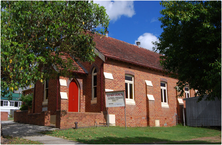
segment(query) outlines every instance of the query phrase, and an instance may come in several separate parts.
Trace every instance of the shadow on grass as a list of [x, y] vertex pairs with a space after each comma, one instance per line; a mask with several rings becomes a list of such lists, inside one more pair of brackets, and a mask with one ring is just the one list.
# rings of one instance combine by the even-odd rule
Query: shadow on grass
[[[175, 141], [164, 139], [155, 138], [151, 137], [109, 137], [111, 136], [103, 137], [98, 137], [94, 138], [91, 136], [86, 136], [83, 138], [67, 138], [65, 139], [73, 140], [80, 143], [87, 144], [221, 144], [221, 142], [206, 141], [202, 140], [193, 140], [179, 141]], [[52, 131], [48, 131], [44, 132], [41, 133], [48, 135], [53, 135]]]

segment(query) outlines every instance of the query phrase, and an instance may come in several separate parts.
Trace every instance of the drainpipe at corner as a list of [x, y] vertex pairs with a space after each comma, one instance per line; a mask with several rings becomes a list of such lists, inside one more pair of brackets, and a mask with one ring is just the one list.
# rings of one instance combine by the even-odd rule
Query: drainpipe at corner
[[101, 94], [101, 100], [100, 98], [101, 102], [101, 108], [100, 106], [102, 112], [103, 110], [103, 84], [104, 86], [103, 81], [103, 66], [104, 62], [103, 61], [100, 68], [101, 80], [101, 86], [100, 84], [101, 88], [100, 90], [101, 90], [100, 96]]
[[57, 101], [56, 106], [56, 112], [58, 109], [58, 96], [59, 86], [59, 82], [58, 84], [59, 80], [59, 76], [58, 78], [57, 81], [57, 98], [56, 103]]

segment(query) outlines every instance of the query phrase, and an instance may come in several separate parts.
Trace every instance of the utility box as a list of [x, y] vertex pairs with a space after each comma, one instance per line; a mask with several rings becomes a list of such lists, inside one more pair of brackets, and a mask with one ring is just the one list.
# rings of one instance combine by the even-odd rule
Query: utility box
[[116, 125], [115, 122], [115, 114], [108, 114], [107, 118], [108, 117], [107, 121], [108, 119], [109, 126], [115, 126]]

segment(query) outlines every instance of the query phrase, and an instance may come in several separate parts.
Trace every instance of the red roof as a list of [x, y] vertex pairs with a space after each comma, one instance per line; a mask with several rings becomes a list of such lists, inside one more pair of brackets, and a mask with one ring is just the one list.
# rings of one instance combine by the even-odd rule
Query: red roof
[[94, 35], [94, 40], [96, 44], [96, 48], [104, 55], [109, 58], [110, 58], [138, 65], [145, 67], [146, 67], [159, 70], [163, 70], [163, 69], [160, 65], [160, 61], [159, 63], [160, 58], [160, 54], [157, 53], [137, 46], [109, 37], [107, 37], [103, 35]]
[[[64, 54], [59, 56], [64, 60], [67, 60], [67, 58], [71, 58], [73, 60], [72, 65], [73, 63], [74, 68], [78, 68], [75, 70], [71, 70], [72, 72], [85, 74], [88, 73], [84, 71], [84, 68], [82, 68], [81, 64], [80, 64], [73, 59], [70, 55], [63, 53]], [[61, 68], [59, 67], [59, 69], [63, 69]]]

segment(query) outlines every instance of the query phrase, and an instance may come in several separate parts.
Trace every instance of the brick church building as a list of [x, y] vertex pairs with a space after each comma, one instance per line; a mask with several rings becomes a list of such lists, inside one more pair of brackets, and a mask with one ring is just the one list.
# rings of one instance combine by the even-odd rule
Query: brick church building
[[[183, 106], [183, 100], [177, 97], [176, 82], [179, 80], [167, 76], [160, 64], [159, 54], [137, 46], [109, 37], [103, 35], [95, 34], [94, 39], [96, 44], [95, 53], [97, 55], [93, 63], [83, 62], [75, 62], [74, 66], [79, 69], [72, 73], [76, 76], [72, 78], [61, 76], [57, 79], [48, 80], [43, 83], [37, 82], [34, 88], [33, 106], [31, 110], [27, 111], [16, 111], [14, 121], [40, 125], [44, 125], [48, 126], [53, 124], [57, 127], [62, 129], [75, 127], [75, 122], [78, 122], [78, 127], [98, 126], [106, 124], [109, 119], [110, 125], [125, 126], [124, 107], [114, 107], [107, 109], [105, 105], [105, 92], [121, 90], [125, 90], [126, 98], [126, 126], [131, 127], [160, 126], [174, 126], [182, 120], [181, 105]], [[194, 96], [194, 91], [186, 89], [185, 94], [187, 97]], [[72, 58], [68, 55], [63, 58], [68, 57]]]

